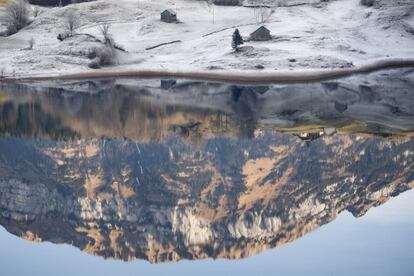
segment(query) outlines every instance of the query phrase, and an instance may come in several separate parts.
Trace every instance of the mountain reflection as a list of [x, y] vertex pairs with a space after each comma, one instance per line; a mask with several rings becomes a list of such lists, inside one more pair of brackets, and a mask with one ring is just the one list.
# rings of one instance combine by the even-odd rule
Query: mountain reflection
[[138, 86], [134, 83], [102, 80], [83, 83], [73, 82], [56, 85], [3, 85], [0, 97], [0, 222], [9, 232], [29, 240], [71, 244], [90, 254], [125, 260], [144, 259], [154, 263], [187, 259], [220, 258], [240, 259], [294, 240], [335, 219], [340, 212], [347, 210], [355, 216], [362, 216], [372, 207], [381, 204], [414, 186], [414, 141], [412, 134], [414, 127], [414, 100], [408, 84], [392, 82], [393, 88], [378, 84], [370, 86], [358, 84], [358, 80], [294, 86], [253, 86], [192, 82], [165, 82], [159, 87], [154, 79]]

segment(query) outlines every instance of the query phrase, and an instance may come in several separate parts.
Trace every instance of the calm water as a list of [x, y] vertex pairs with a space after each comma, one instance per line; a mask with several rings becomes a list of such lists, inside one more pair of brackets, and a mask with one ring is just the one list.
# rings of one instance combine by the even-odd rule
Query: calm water
[[414, 161], [414, 72], [410, 70], [394, 70], [321, 83], [288, 85], [244, 85], [191, 81], [116, 79], [104, 80], [0, 84], [0, 258], [0, 275], [163, 275], [167, 274], [192, 275], [228, 274], [251, 275], [414, 275], [414, 241]]

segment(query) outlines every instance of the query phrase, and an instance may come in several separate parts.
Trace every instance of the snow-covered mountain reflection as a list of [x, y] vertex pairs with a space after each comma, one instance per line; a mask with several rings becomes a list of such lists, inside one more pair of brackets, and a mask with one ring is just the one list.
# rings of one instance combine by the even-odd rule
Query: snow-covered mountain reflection
[[48, 84], [3, 85], [0, 104], [0, 222], [9, 232], [29, 240], [71, 244], [93, 255], [124, 260], [144, 259], [154, 263], [187, 259], [222, 258], [239, 259], [293, 241], [336, 218], [345, 209], [355, 216], [363, 216], [371, 207], [380, 205], [414, 186], [414, 125], [414, 97], [406, 81], [390, 81], [380, 86], [376, 75], [370, 77], [371, 86], [359, 84], [357, 79], [302, 85], [278, 86], [244, 86], [228, 84], [181, 81], [164, 83], [163, 89], [155, 85], [155, 80], [141, 81], [139, 86], [132, 80], [108, 80], [83, 83], [71, 82], [52, 87]]

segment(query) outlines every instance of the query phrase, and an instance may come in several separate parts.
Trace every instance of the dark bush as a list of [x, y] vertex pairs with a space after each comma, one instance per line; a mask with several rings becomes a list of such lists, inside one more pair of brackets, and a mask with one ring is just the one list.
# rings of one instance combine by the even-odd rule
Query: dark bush
[[98, 58], [94, 58], [88, 65], [89, 68], [94, 69], [99, 69], [101, 67], [100, 62]]
[[94, 48], [90, 48], [88, 51], [87, 56], [89, 59], [93, 59], [97, 57], [97, 51], [96, 47], [92, 47]]
[[361, 0], [361, 5], [369, 7], [373, 6], [373, 5], [375, 2], [375, 0]]
[[34, 5], [45, 6], [66, 6], [70, 4], [72, 4], [86, 2], [93, 1], [91, 0], [28, 0], [29, 2], [30, 3]]
[[100, 47], [95, 47], [90, 49], [87, 56], [92, 60], [88, 65], [89, 68], [95, 69], [115, 63], [116, 56], [115, 49], [110, 45], [104, 45]]
[[61, 41], [62, 41], [71, 36], [71, 34], [67, 32], [63, 32], [65, 33], [59, 33], [57, 37], [58, 40]]
[[215, 0], [214, 3], [215, 5], [228, 6], [239, 6], [241, 5], [241, 1], [237, 0]]

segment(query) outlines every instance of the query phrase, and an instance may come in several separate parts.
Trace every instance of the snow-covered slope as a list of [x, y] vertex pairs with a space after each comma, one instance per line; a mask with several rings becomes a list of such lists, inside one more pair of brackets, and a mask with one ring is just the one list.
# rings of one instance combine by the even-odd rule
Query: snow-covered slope
[[[257, 22], [258, 10], [250, 7], [210, 6], [203, 1], [187, 0], [161, 0], [157, 1], [145, 0], [101, 0], [92, 2], [76, 4], [64, 7], [42, 8], [40, 13], [31, 24], [16, 34], [9, 37], [0, 37], [0, 69], [9, 76], [48, 75], [90, 71], [86, 54], [97, 43], [84, 36], [77, 36], [61, 42], [55, 37], [64, 30], [64, 16], [71, 9], [75, 9], [81, 15], [81, 26], [75, 31], [99, 36], [98, 25], [105, 22], [111, 24], [110, 30], [116, 42], [127, 50], [127, 53], [118, 52], [117, 64], [100, 70], [104, 71], [129, 70], [190, 70], [204, 71], [225, 69], [229, 71], [249, 71], [272, 72], [301, 69], [345, 68], [388, 57], [414, 58], [414, 35], [412, 31], [414, 19], [414, 3], [410, 0], [378, 0], [373, 8], [361, 6], [358, 0], [341, 0], [312, 4], [274, 8], [269, 18], [263, 23]], [[238, 53], [234, 53], [231, 48], [232, 31], [237, 27], [245, 38], [262, 24], [271, 30], [273, 40], [265, 42], [246, 42]], [[159, 12], [168, 8], [177, 11], [179, 23], [170, 24], [161, 22]], [[33, 50], [23, 50], [32, 36], [36, 42]], [[160, 44], [179, 40], [179, 42], [149, 50], [146, 49]]]

